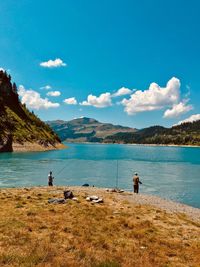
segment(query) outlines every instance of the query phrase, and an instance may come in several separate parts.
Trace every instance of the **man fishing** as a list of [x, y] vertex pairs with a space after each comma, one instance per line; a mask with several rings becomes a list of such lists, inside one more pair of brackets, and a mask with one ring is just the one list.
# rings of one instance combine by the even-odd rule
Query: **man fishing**
[[50, 171], [50, 173], [48, 175], [48, 184], [49, 186], [53, 186], [53, 181], [54, 177], [52, 175], [52, 171]]
[[135, 172], [133, 179], [133, 183], [134, 193], [138, 193], [139, 191], [139, 184], [143, 184], [142, 183], [140, 180], [137, 172]]

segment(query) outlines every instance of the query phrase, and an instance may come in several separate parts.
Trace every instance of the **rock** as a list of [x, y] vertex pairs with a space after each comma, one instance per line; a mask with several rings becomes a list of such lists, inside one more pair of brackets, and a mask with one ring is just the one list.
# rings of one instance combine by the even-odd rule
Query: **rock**
[[57, 199], [50, 199], [49, 198], [48, 203], [53, 204], [61, 204], [66, 203], [66, 200], [63, 198], [59, 198]]
[[103, 199], [101, 198], [100, 198], [96, 200], [92, 200], [93, 203], [103, 203]]
[[13, 151], [12, 142], [13, 144], [13, 139], [11, 134], [8, 134], [8, 135], [1, 139], [0, 140], [0, 152], [11, 152]]
[[110, 188], [106, 189], [107, 192], [111, 192], [122, 193], [125, 191], [117, 188], [109, 189]]
[[81, 186], [88, 187], [89, 187], [89, 184], [87, 183], [86, 183]]
[[90, 196], [90, 200], [92, 201], [93, 200], [98, 200], [100, 198], [98, 196], [92, 195], [94, 196]]
[[77, 197], [73, 197], [72, 200], [77, 201], [78, 201], [78, 198]]
[[94, 196], [90, 196], [86, 198], [87, 201], [91, 201], [93, 203], [103, 203], [103, 199], [98, 197], [99, 196], [92, 195]]

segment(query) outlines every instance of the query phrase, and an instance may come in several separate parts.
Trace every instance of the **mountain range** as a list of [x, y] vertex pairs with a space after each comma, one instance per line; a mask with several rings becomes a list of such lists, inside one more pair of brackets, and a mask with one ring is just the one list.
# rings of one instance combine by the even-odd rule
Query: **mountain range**
[[62, 141], [75, 142], [89, 142], [112, 143], [148, 144], [171, 145], [200, 145], [200, 121], [190, 122], [168, 128], [161, 126], [153, 126], [146, 128], [142, 129], [138, 129], [126, 127], [118, 125], [113, 125], [109, 123], [101, 123], [94, 119], [90, 118], [83, 117], [69, 121], [55, 120], [57, 121], [48, 121], [49, 126], [58, 134]]
[[109, 136], [119, 133], [132, 133], [136, 131], [136, 129], [131, 128], [118, 125], [114, 125], [109, 123], [103, 123], [91, 118], [83, 117], [79, 118], [78, 118], [68, 121], [59, 120], [51, 121], [47, 121], [47, 123], [58, 135], [62, 141], [75, 142], [102, 142]]

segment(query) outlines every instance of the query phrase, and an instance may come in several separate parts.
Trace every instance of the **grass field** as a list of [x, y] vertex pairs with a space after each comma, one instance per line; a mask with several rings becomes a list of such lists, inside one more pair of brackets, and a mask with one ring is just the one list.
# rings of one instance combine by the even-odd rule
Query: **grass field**
[[[127, 201], [120, 201], [117, 193], [109, 193], [102, 189], [73, 187], [72, 190], [79, 201], [68, 200], [66, 204], [49, 204], [47, 199], [55, 197], [62, 197], [63, 187], [50, 188], [44, 187], [36, 188], [6, 189], [0, 189], [0, 199], [1, 203], [0, 214], [0, 266], [54, 266], [68, 266], [72, 267], [79, 266], [109, 267], [130, 266], [144, 267], [153, 266], [161, 266], [165, 267], [174, 266], [200, 266], [200, 227], [199, 223], [192, 221], [183, 214], [170, 214], [149, 205], [135, 205]], [[86, 201], [84, 197], [95, 194], [104, 198], [104, 204], [93, 204]]]

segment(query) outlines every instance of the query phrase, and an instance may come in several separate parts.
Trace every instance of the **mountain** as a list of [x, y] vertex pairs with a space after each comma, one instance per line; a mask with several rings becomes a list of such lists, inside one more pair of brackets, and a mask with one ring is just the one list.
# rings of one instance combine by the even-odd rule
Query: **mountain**
[[94, 119], [85, 117], [74, 119], [70, 121], [55, 120], [57, 121], [47, 121], [47, 123], [58, 135], [61, 139], [63, 141], [65, 140], [69, 142], [103, 142], [106, 137], [117, 133], [131, 132], [131, 133], [136, 131], [136, 129], [133, 129], [128, 127], [124, 127], [119, 125], [115, 125], [108, 123], [102, 123]]
[[147, 128], [141, 129], [134, 133], [119, 133], [112, 135], [106, 137], [104, 142], [113, 143], [123, 143], [146, 144], [150, 144], [173, 145], [195, 145], [200, 146], [200, 119], [199, 121], [189, 122], [174, 126], [170, 128], [166, 128], [161, 126], [154, 126]]
[[84, 117], [68, 121], [59, 120], [53, 121], [48, 121], [47, 123], [58, 135], [63, 141], [65, 140], [69, 142], [90, 142], [113, 143], [122, 143], [129, 144], [127, 143], [142, 144], [149, 144], [172, 145], [200, 145], [200, 121], [190, 122], [179, 125], [174, 126], [170, 128], [166, 128], [161, 126], [153, 126], [139, 130], [131, 128], [118, 125], [113, 125], [109, 123], [102, 123], [94, 119]]
[[21, 103], [17, 92], [17, 88], [16, 84], [11, 82], [11, 76], [4, 71], [0, 70], [0, 152], [14, 151], [39, 150], [43, 150], [52, 149], [57, 147], [61, 145], [61, 142], [58, 136], [54, 133], [50, 127], [39, 119], [34, 113], [29, 111], [24, 104]]

